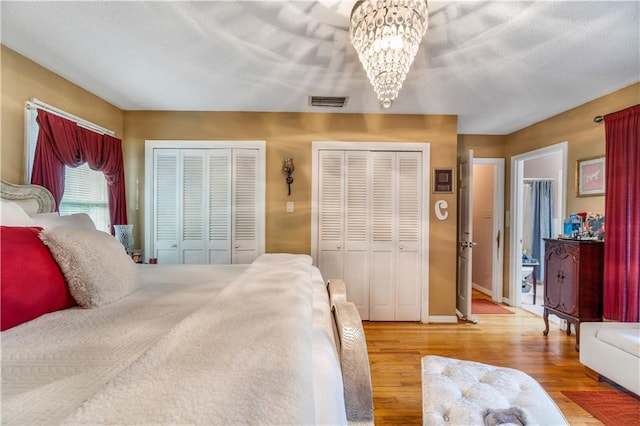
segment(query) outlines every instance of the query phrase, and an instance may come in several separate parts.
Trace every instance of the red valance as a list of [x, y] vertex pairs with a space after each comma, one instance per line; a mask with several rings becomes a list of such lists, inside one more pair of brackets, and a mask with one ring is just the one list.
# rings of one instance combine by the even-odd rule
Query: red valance
[[101, 171], [105, 176], [108, 186], [111, 232], [113, 233], [113, 225], [120, 224], [127, 224], [126, 200], [122, 141], [112, 136], [100, 134], [79, 126], [74, 122], [42, 110], [38, 110], [37, 122], [40, 128], [35, 154], [31, 182], [45, 187], [53, 194], [57, 210], [64, 193], [65, 171], [65, 166], [78, 167], [86, 162], [92, 170]]

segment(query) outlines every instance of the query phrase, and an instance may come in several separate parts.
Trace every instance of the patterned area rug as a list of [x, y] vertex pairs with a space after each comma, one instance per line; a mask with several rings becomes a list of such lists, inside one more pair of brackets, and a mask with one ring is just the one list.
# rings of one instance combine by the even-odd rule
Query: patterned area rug
[[635, 426], [639, 424], [640, 420], [640, 401], [624, 391], [563, 391], [561, 392], [607, 426]]
[[491, 301], [486, 299], [472, 299], [472, 314], [513, 314], [515, 313], [506, 308]]

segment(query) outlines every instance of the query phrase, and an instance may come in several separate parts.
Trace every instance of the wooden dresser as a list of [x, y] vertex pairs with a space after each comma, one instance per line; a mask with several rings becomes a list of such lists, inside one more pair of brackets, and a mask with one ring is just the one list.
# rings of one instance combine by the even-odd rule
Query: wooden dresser
[[[600, 241], [545, 239], [544, 319], [545, 325], [544, 335], [548, 335], [549, 329], [548, 315], [553, 314], [574, 324], [576, 332], [576, 350], [579, 350], [580, 322], [602, 321], [603, 301], [603, 273], [604, 243]], [[571, 328], [568, 324], [567, 335], [571, 335]]]

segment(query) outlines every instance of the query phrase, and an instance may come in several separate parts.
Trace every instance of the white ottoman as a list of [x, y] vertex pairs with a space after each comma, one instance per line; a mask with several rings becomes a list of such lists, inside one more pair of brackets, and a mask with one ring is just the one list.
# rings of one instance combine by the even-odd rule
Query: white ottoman
[[527, 425], [568, 425], [567, 421], [555, 403], [538, 382], [522, 371], [479, 363], [437, 356], [424, 356], [422, 363], [423, 425], [484, 425], [484, 414], [490, 409], [502, 411], [517, 407], [525, 414]]

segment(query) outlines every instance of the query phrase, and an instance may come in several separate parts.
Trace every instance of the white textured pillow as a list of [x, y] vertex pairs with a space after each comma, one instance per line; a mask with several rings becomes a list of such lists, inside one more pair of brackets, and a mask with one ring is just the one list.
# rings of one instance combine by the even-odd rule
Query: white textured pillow
[[39, 226], [45, 229], [45, 230], [60, 227], [65, 227], [82, 228], [92, 230], [96, 229], [95, 223], [94, 223], [89, 215], [85, 213], [79, 213], [68, 215], [60, 216], [56, 213], [44, 213], [40, 214], [31, 215], [31, 219], [35, 226]]
[[0, 224], [3, 226], [34, 226], [33, 222], [29, 216], [20, 205], [12, 201], [0, 199]]
[[138, 285], [136, 266], [123, 247], [113, 236], [102, 231], [65, 227], [58, 227], [40, 232], [40, 238], [49, 248], [54, 258], [60, 267], [67, 281], [71, 294], [79, 305], [86, 308], [94, 308], [106, 305], [131, 293], [137, 289]]

